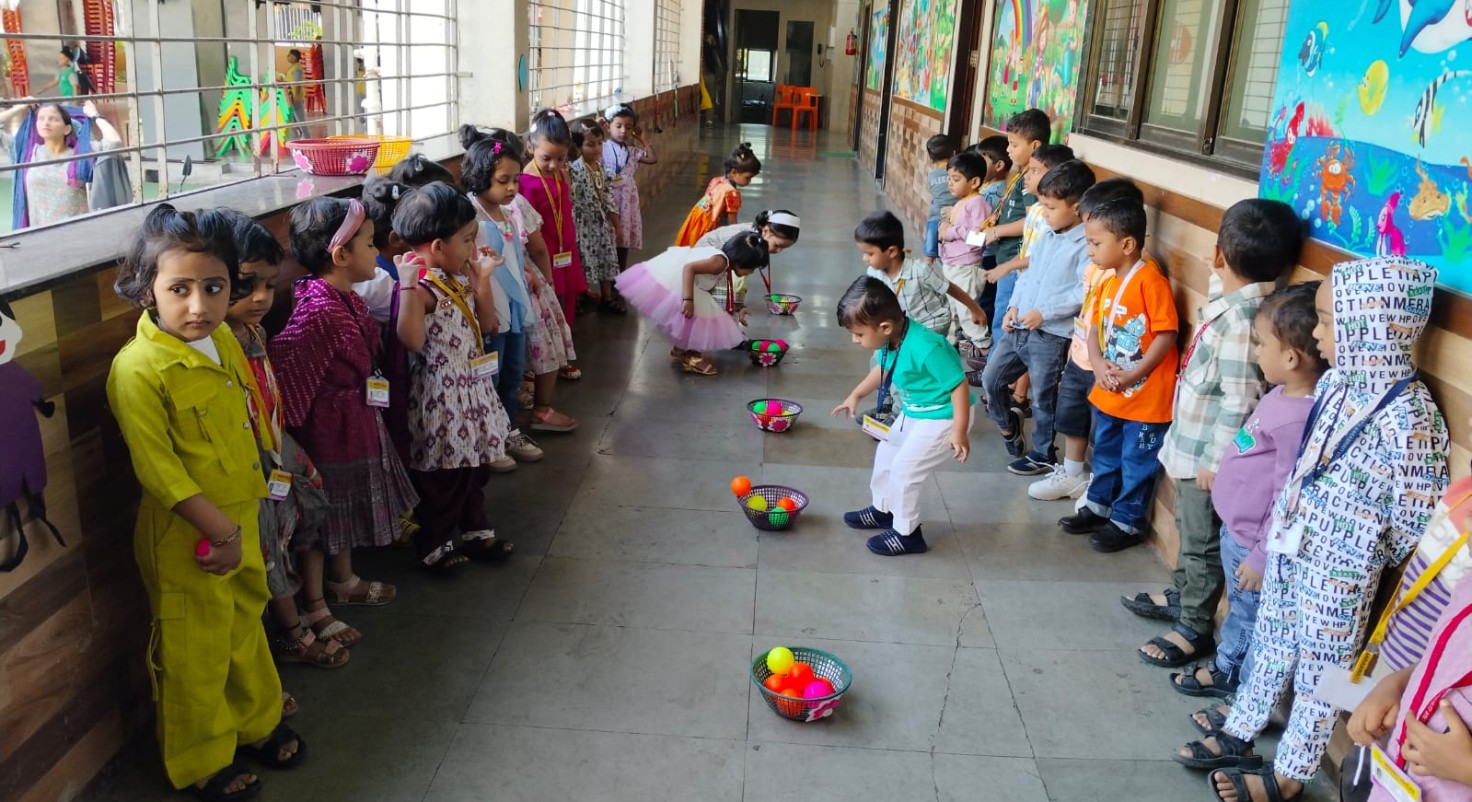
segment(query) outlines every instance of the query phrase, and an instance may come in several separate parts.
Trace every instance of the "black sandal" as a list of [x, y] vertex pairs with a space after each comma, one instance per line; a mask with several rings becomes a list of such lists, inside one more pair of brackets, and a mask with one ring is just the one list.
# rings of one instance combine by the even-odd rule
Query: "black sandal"
[[[283, 723], [278, 726], [261, 746], [247, 745], [241, 746], [239, 750], [269, 768], [284, 770], [294, 768], [304, 760], [306, 752], [306, 742], [288, 726]], [[279, 753], [292, 741], [296, 742], [297, 748], [288, 758], [282, 759]]]
[[1283, 797], [1274, 772], [1270, 767], [1247, 770], [1236, 768], [1228, 768], [1211, 772], [1207, 777], [1208, 786], [1217, 802], [1226, 802], [1216, 787], [1217, 774], [1228, 779], [1237, 795], [1239, 802], [1251, 802], [1252, 798], [1244, 777], [1251, 775], [1263, 778], [1264, 792], [1267, 797], [1266, 802], [1290, 802], [1300, 797], [1302, 793], [1293, 797]]
[[[1170, 674], [1172, 688], [1183, 695], [1205, 698], [1226, 698], [1234, 692], [1237, 686], [1227, 674], [1219, 670], [1214, 663], [1199, 663], [1187, 672]], [[1204, 668], [1210, 672], [1211, 685], [1203, 685], [1197, 678], [1197, 673]]]
[[472, 560], [496, 563], [505, 562], [512, 556], [515, 547], [513, 543], [494, 537], [465, 540], [459, 548]]
[[255, 774], [237, 763], [233, 763], [214, 774], [203, 787], [192, 784], [187, 789], [192, 795], [205, 802], [240, 802], [253, 799], [258, 796], [261, 790], [259, 779], [238, 792], [226, 792], [226, 788], [242, 776]]
[[1189, 757], [1173, 752], [1172, 759], [1184, 766], [1196, 769], [1218, 769], [1231, 767], [1254, 768], [1260, 767], [1263, 761], [1261, 756], [1250, 754], [1253, 745], [1253, 741], [1244, 741], [1224, 732], [1218, 732], [1208, 737], [1215, 738], [1220, 750], [1220, 754], [1212, 752], [1202, 741], [1193, 741], [1184, 745], [1191, 753]]
[[448, 576], [456, 573], [459, 568], [469, 563], [469, 559], [466, 555], [453, 551], [442, 556], [439, 560], [433, 563], [425, 563], [426, 570], [437, 576]]
[[1164, 659], [1153, 657], [1137, 649], [1137, 654], [1143, 662], [1154, 666], [1166, 668], [1176, 668], [1181, 667], [1193, 661], [1202, 659], [1214, 653], [1216, 645], [1213, 634], [1209, 632], [1188, 640], [1188, 644], [1194, 649], [1191, 653], [1187, 653], [1180, 647], [1163, 636], [1154, 637], [1145, 645], [1153, 645], [1165, 655]]
[[[1227, 716], [1223, 714], [1214, 706], [1197, 711], [1188, 718], [1193, 727], [1206, 736], [1213, 736], [1220, 732], [1226, 721]], [[1205, 716], [1209, 727], [1203, 727], [1196, 717], [1198, 715]]]
[[1165, 589], [1166, 604], [1162, 606], [1153, 602], [1148, 592], [1141, 592], [1132, 597], [1121, 597], [1121, 603], [1124, 608], [1137, 615], [1154, 620], [1173, 621], [1178, 620], [1180, 612], [1180, 594], [1173, 589]]

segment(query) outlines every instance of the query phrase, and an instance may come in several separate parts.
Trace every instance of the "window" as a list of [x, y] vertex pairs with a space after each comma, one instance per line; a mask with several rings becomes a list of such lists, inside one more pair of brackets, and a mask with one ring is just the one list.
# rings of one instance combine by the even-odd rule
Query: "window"
[[[0, 7], [8, 79], [2, 88], [5, 98], [41, 97], [40, 108], [0, 101], [0, 205], [0, 231], [47, 226], [111, 207], [150, 201], [297, 168], [287, 140], [345, 135], [427, 138], [455, 128], [457, 54], [454, 29], [456, 0], [324, 0], [317, 2], [194, 0], [181, 13], [176, 4], [127, 0], [2, 0]], [[84, 147], [66, 136], [51, 100], [69, 110], [72, 135], [91, 129]], [[96, 120], [84, 116], [95, 104]]]
[[773, 82], [772, 76], [775, 57], [774, 50], [744, 49], [738, 52], [738, 73], [743, 80], [755, 82]]
[[678, 64], [680, 57], [680, 19], [682, 12], [682, 0], [655, 0], [655, 43], [654, 88], [656, 92], [676, 89], [679, 81]]
[[1082, 132], [1138, 143], [1147, 148], [1204, 157], [1227, 168], [1255, 174], [1261, 155], [1285, 31], [1288, 0], [1099, 0], [1099, 21], [1091, 39], [1084, 115], [1077, 126]]
[[534, 0], [528, 4], [530, 63], [528, 73], [532, 110], [550, 106], [570, 117], [592, 112], [621, 95], [624, 81], [624, 0]]

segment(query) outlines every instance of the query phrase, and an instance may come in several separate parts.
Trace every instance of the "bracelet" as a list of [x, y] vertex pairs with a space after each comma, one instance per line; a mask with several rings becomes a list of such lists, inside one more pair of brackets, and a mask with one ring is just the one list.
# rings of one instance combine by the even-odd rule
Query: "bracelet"
[[688, 302], [693, 302], [693, 297], [686, 297], [681, 299], [683, 300], [681, 301]]
[[237, 541], [241, 538], [242, 530], [241, 526], [236, 526], [233, 532], [223, 540], [217, 541], [211, 541], [211, 545], [216, 548], [225, 546]]

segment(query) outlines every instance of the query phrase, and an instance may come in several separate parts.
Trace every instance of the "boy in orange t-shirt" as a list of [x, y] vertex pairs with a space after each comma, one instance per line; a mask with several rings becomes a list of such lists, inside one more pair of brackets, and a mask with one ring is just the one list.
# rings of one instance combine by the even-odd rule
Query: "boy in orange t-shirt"
[[1143, 204], [1131, 198], [1116, 198], [1096, 208], [1084, 225], [1089, 255], [1098, 269], [1115, 273], [1100, 286], [1087, 342], [1096, 382], [1088, 398], [1096, 410], [1093, 444], [1094, 473], [1083, 508], [1058, 523], [1069, 534], [1091, 534], [1090, 545], [1100, 552], [1114, 552], [1144, 542], [1148, 509], [1160, 467], [1157, 455], [1172, 417], [1177, 351], [1178, 316], [1170, 282], [1161, 272], [1148, 268], [1141, 254], [1147, 226]]

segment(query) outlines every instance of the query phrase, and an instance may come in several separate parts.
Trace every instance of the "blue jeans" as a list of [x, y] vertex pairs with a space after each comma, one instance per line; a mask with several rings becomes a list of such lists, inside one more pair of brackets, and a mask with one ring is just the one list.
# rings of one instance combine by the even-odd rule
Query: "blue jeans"
[[939, 255], [939, 231], [940, 219], [928, 219], [925, 230], [924, 249], [924, 256], [936, 259]]
[[1006, 431], [1009, 421], [1009, 386], [1027, 372], [1031, 377], [1031, 396], [1033, 401], [1034, 433], [1033, 453], [1051, 461], [1054, 457], [1055, 419], [1059, 383], [1068, 355], [1071, 339], [1039, 330], [1016, 329], [1004, 336], [993, 349], [983, 374], [983, 384], [988, 400], [988, 412], [1001, 431]]
[[527, 341], [525, 329], [519, 333], [509, 331], [485, 337], [485, 349], [488, 354], [493, 351], [499, 354], [499, 371], [495, 378], [495, 389], [509, 418], [511, 429], [516, 430], [519, 411], [519, 393], [523, 375], [526, 369]]
[[1252, 644], [1261, 593], [1238, 590], [1237, 567], [1248, 557], [1249, 549], [1240, 545], [1223, 525], [1220, 531], [1221, 555], [1226, 583], [1226, 594], [1230, 607], [1228, 615], [1222, 623], [1216, 661], [1218, 670], [1239, 681], [1245, 681], [1252, 668]]
[[1093, 477], [1087, 495], [1088, 506], [1098, 515], [1107, 517], [1124, 532], [1141, 533], [1146, 528], [1148, 506], [1152, 498], [1156, 479], [1162, 468], [1157, 457], [1169, 424], [1136, 422], [1115, 417], [1096, 409], [1093, 442]]
[[1018, 272], [1012, 271], [995, 283], [994, 312], [991, 321], [994, 342], [1000, 342], [1005, 334], [1001, 324], [1009, 305], [1018, 276]]

